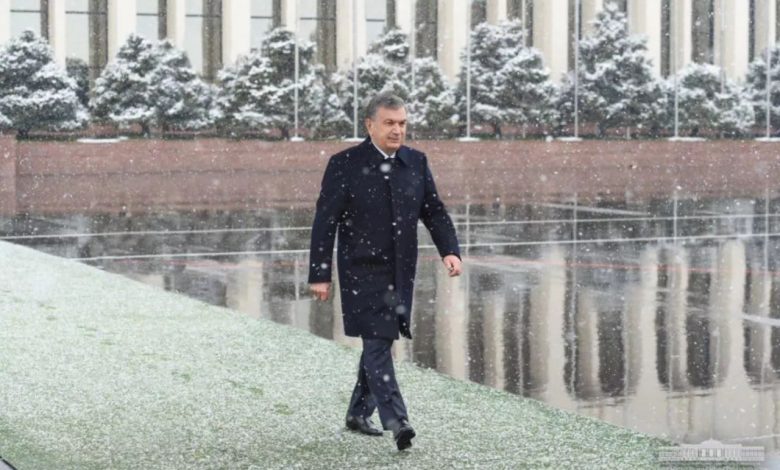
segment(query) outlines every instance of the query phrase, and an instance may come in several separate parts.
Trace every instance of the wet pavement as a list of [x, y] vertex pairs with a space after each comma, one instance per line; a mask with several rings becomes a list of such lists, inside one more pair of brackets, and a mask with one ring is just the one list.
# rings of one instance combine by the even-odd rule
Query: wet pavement
[[[397, 343], [395, 356], [445, 373], [547, 402], [551, 405], [680, 442], [698, 443], [711, 438], [731, 444], [760, 445], [776, 453], [780, 447], [780, 268], [780, 196], [766, 191], [763, 197], [736, 199], [673, 193], [658, 199], [618, 201], [572, 195], [538, 202], [455, 205], [449, 208], [458, 227], [466, 268], [464, 275], [454, 280], [445, 276], [424, 227], [420, 227], [421, 253], [413, 314], [414, 340]], [[314, 302], [307, 293], [306, 272], [311, 209], [268, 209], [253, 211], [190, 211], [127, 215], [106, 214], [6, 217], [0, 221], [3, 239], [92, 264], [162, 288], [301, 328], [320, 336], [349, 344], [340, 325], [338, 304]]]

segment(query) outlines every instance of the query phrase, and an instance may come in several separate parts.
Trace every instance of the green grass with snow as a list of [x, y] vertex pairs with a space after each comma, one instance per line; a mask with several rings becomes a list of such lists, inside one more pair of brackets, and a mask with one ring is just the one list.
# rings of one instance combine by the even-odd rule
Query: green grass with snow
[[0, 242], [0, 454], [20, 469], [55, 469], [334, 468], [506, 468], [529, 467], [572, 468], [655, 468], [658, 447], [669, 443], [591, 419], [554, 409], [540, 403], [475, 384], [462, 382], [409, 364], [398, 364], [398, 378], [418, 435], [410, 452], [397, 453], [390, 434], [375, 439], [346, 432], [342, 422], [354, 379], [359, 352], [292, 328], [260, 320], [169, 293], [84, 265]]

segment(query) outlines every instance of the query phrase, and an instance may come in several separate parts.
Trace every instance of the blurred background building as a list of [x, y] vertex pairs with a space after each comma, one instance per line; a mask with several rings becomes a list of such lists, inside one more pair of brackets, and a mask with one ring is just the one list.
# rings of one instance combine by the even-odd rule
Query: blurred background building
[[693, 61], [721, 65], [731, 79], [742, 79], [752, 58], [778, 39], [778, 0], [0, 0], [0, 44], [29, 28], [50, 40], [58, 62], [65, 65], [67, 58], [79, 58], [89, 64], [91, 77], [96, 77], [127, 36], [134, 32], [149, 38], [168, 38], [178, 47], [186, 51], [195, 69], [206, 79], [213, 79], [219, 69], [260, 44], [264, 35], [274, 27], [283, 26], [317, 43], [317, 60], [332, 71], [350, 68], [354, 58], [365, 54], [370, 44], [388, 28], [397, 27], [408, 33], [415, 29], [413, 40], [415, 56], [435, 56], [449, 78], [455, 80], [470, 27], [484, 21], [494, 23], [516, 18], [526, 26], [526, 43], [541, 50], [554, 81], [573, 68], [577, 24], [583, 36], [588, 34], [589, 23], [608, 1], [627, 13], [630, 31], [647, 37], [648, 53], [657, 72], [663, 77]]

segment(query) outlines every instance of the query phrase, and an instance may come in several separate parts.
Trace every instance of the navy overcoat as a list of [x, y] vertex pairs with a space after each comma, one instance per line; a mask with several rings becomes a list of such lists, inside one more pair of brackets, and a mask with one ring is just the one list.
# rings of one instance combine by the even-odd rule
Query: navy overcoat
[[460, 257], [458, 242], [453, 224], [438, 194], [425, 154], [402, 145], [394, 157], [386, 160], [368, 138], [360, 144], [333, 155], [328, 162], [323, 178], [311, 235], [309, 283], [331, 282], [334, 241], [338, 232], [337, 262], [345, 335], [399, 339], [399, 332], [410, 339], [411, 312], [418, 248], [417, 225], [420, 218], [429, 231], [441, 257], [451, 254]]

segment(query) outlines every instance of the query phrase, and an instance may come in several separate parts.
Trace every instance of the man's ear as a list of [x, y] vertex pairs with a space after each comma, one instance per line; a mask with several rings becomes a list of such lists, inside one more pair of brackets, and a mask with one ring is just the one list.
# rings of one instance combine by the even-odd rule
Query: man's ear
[[366, 118], [364, 122], [365, 123], [365, 127], [368, 133], [370, 134], [371, 129], [372, 121], [370, 118]]

